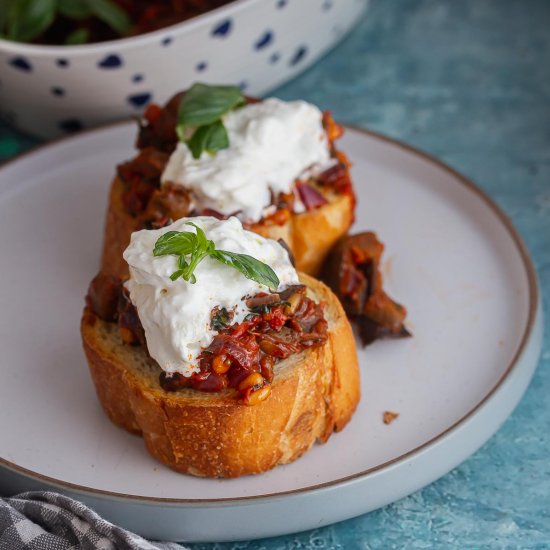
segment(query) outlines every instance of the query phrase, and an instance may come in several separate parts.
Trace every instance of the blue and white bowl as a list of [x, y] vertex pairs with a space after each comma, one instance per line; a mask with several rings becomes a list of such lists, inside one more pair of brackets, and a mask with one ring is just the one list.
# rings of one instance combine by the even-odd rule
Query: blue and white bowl
[[225, 6], [179, 24], [136, 37], [88, 45], [72, 46], [38, 46], [0, 40], [0, 115], [21, 130], [40, 137], [49, 138], [141, 113], [144, 106], [151, 101], [162, 103], [177, 91], [195, 82], [239, 84], [247, 94], [260, 95], [300, 73], [342, 38], [359, 20], [369, 0], [236, 0]]

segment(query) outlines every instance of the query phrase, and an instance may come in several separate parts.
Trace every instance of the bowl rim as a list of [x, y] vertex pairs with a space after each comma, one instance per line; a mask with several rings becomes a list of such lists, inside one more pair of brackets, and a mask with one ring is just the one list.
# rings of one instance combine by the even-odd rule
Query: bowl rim
[[39, 56], [45, 56], [49, 55], [63, 57], [86, 54], [105, 53], [114, 49], [127, 49], [144, 45], [161, 38], [171, 33], [182, 33], [210, 23], [225, 15], [236, 14], [253, 6], [262, 4], [262, 0], [231, 0], [228, 4], [215, 8], [204, 13], [166, 27], [134, 36], [88, 44], [74, 45], [39, 45], [13, 41], [0, 38], [0, 52], [15, 54], [23, 54]]

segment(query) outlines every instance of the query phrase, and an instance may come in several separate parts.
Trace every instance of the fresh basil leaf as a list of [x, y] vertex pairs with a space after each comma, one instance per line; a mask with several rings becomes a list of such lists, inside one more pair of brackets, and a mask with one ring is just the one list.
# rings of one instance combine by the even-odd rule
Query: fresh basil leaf
[[66, 37], [65, 42], [66, 45], [77, 45], [86, 43], [89, 40], [90, 34], [89, 30], [85, 28], [79, 28], [72, 32]]
[[[174, 255], [179, 256], [178, 261], [178, 270], [169, 277], [174, 280], [180, 277], [194, 284], [197, 280], [193, 273], [197, 265], [216, 248], [213, 241], [208, 240], [203, 230], [192, 222], [187, 223], [195, 228], [198, 233], [170, 231], [162, 235], [156, 242], [153, 251], [153, 256]], [[185, 255], [192, 255], [188, 262]]]
[[192, 154], [194, 159], [199, 159], [204, 151], [204, 141], [209, 130], [210, 126], [204, 126], [198, 128], [193, 134], [191, 138], [187, 141], [187, 145]]
[[[216, 250], [214, 241], [208, 239], [203, 229], [191, 221], [186, 224], [195, 228], [196, 233], [171, 231], [164, 234], [156, 241], [153, 251], [153, 256], [174, 255], [178, 256], [177, 265], [178, 269], [169, 277], [174, 281], [180, 277], [193, 284], [197, 281], [194, 272], [199, 263], [207, 256], [236, 269], [247, 278], [273, 289], [278, 288], [280, 282], [276, 274], [270, 266], [248, 255], [221, 250]], [[189, 259], [185, 258], [190, 255]]]
[[55, 18], [56, 12], [56, 0], [16, 0], [9, 3], [6, 19], [7, 23], [7, 38], [15, 41], [28, 42], [39, 36], [51, 25]]
[[186, 93], [180, 102], [178, 116], [178, 123], [182, 128], [186, 126], [200, 126], [212, 124], [220, 119], [224, 114], [240, 105], [244, 104], [245, 101], [240, 89], [235, 86], [212, 86], [201, 83], [195, 83]]
[[124, 35], [130, 30], [132, 23], [127, 13], [119, 6], [110, 0], [86, 0], [90, 11], [99, 19], [108, 25], [119, 34]]
[[198, 248], [192, 252], [190, 260], [188, 265], [183, 271], [182, 277], [193, 284], [196, 282], [196, 278], [194, 272], [197, 266], [208, 254], [202, 249]]
[[196, 248], [202, 252], [206, 252], [209, 248], [210, 243], [214, 244], [213, 242], [208, 240], [203, 230], [193, 222], [186, 222], [186, 224], [195, 228], [196, 232], [195, 236], [197, 245]]
[[191, 138], [187, 143], [194, 159], [199, 159], [203, 151], [206, 151], [211, 154], [215, 153], [215, 152], [229, 147], [229, 140], [227, 132], [221, 121], [218, 121], [208, 125], [199, 127], [193, 134]]
[[170, 279], [173, 281], [177, 280], [179, 277], [183, 275], [184, 270], [181, 269], [175, 272], [171, 275], [170, 274]]
[[178, 265], [179, 269], [183, 270], [187, 269], [189, 264], [187, 262], [184, 255], [180, 255], [178, 259]]
[[189, 281], [193, 284], [196, 282], [196, 278], [193, 273], [189, 273], [189, 265], [186, 260], [184, 256], [178, 256], [178, 267], [180, 268], [170, 275], [170, 280], [175, 281], [180, 277], [184, 278], [184, 280]]
[[180, 142], [184, 142], [186, 141], [185, 137], [185, 127], [183, 126], [184, 125], [176, 124], [176, 129], [175, 127], [176, 133]]
[[[182, 254], [178, 259], [178, 267], [181, 269], [177, 273], [185, 280], [191, 282], [191, 284], [196, 284], [196, 276], [191, 272], [195, 269], [191, 267], [191, 266], [185, 259], [185, 258]], [[171, 279], [174, 280], [176, 279]]]
[[156, 241], [153, 253], [154, 256], [160, 256], [172, 254], [179, 255], [184, 255], [189, 254], [197, 247], [197, 238], [195, 234], [191, 232], [186, 232], [170, 231], [165, 233]]
[[246, 254], [240, 254], [228, 251], [220, 250], [216, 250], [210, 256], [221, 262], [236, 269], [240, 272], [247, 278], [255, 281], [272, 289], [277, 289], [280, 283], [277, 275], [270, 266]]
[[60, 14], [70, 19], [76, 20], [80, 20], [85, 19], [92, 16], [92, 12], [88, 4], [87, 0], [57, 0], [57, 9]]
[[196, 281], [195, 276], [191, 273], [189, 273], [189, 265], [185, 259], [186, 258], [182, 255], [178, 257], [177, 263], [179, 269], [170, 275], [170, 280], [175, 281], [180, 277], [184, 278], [186, 281], [190, 281], [193, 285]]

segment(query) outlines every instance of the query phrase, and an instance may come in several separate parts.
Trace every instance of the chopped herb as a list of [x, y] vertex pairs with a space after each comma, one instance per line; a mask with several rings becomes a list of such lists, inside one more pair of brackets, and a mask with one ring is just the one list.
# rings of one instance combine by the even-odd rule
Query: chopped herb
[[233, 317], [224, 307], [215, 313], [212, 318], [211, 325], [212, 329], [220, 331], [230, 326]]

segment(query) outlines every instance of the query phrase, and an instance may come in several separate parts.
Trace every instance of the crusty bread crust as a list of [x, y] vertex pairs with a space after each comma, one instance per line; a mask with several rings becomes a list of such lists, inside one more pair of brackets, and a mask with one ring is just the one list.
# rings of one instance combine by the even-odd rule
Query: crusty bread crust
[[124, 191], [124, 184], [120, 178], [116, 176], [111, 184], [105, 221], [105, 226], [101, 264], [101, 271], [117, 276], [122, 279], [127, 278], [129, 273], [127, 264], [123, 258], [123, 253], [130, 242], [130, 236], [137, 229], [136, 224], [136, 219], [127, 212], [123, 204], [122, 198]]
[[[253, 225], [250, 229], [265, 237], [277, 240], [282, 237], [294, 253], [297, 270], [313, 275], [318, 274], [323, 261], [336, 241], [346, 233], [353, 221], [353, 213], [354, 205], [352, 196], [348, 194], [333, 194], [327, 204], [315, 209], [297, 214], [291, 214], [289, 221], [283, 225], [259, 223]], [[124, 185], [118, 176], [114, 178], [111, 187], [107, 210], [101, 267], [102, 271], [124, 278], [128, 276], [128, 267], [122, 256], [130, 241], [130, 234], [136, 230], [136, 219], [126, 212], [122, 200]]]
[[163, 463], [179, 472], [208, 477], [233, 477], [264, 472], [278, 465], [291, 462], [306, 452], [316, 441], [325, 442], [335, 430], [340, 431], [351, 418], [360, 396], [358, 363], [351, 328], [339, 301], [325, 285], [306, 275], [301, 275], [301, 280], [308, 286], [310, 294], [317, 300], [325, 303], [325, 315], [329, 323], [329, 338], [324, 346], [307, 350], [277, 364], [270, 397], [255, 406], [247, 406], [237, 399], [237, 391], [229, 390], [219, 393], [207, 393], [189, 389], [166, 393], [158, 384], [159, 367], [142, 348], [123, 345], [119, 339], [116, 324], [103, 322], [88, 307], [84, 311], [81, 326], [84, 348], [98, 396], [106, 413], [115, 424], [133, 433], [141, 434], [150, 453]]

